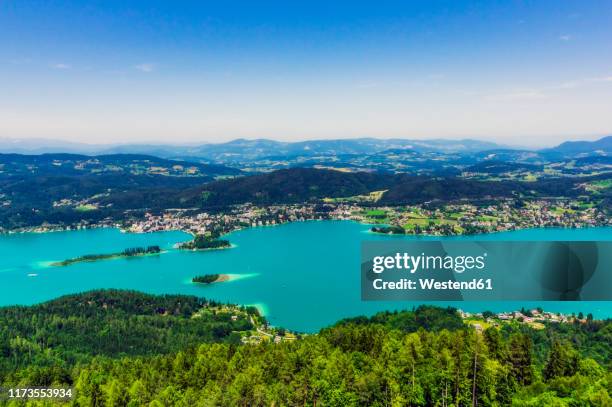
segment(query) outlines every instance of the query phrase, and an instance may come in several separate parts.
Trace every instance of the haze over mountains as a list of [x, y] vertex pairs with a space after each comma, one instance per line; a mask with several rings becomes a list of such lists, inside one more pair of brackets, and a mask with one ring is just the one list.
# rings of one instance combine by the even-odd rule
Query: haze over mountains
[[414, 149], [418, 151], [444, 151], [448, 152], [467, 151], [477, 151], [501, 147], [495, 143], [468, 139], [462, 140], [451, 140], [439, 139], [425, 140], [365, 138], [329, 140], [313, 140], [294, 142], [285, 142], [266, 139], [238, 139], [222, 143], [205, 143], [197, 145], [143, 144], [99, 145], [69, 142], [46, 139], [13, 139], [5, 138], [0, 140], [0, 153], [14, 153], [33, 154], [66, 152], [88, 154], [108, 154], [119, 153], [150, 154], [166, 158], [179, 155], [206, 158], [212, 158], [219, 155], [229, 155], [238, 154], [253, 158], [258, 158], [271, 155], [322, 154], [348, 154], [369, 153], [393, 148]]
[[[504, 163], [504, 168], [509, 164], [526, 171], [549, 164], [555, 166], [554, 170], [577, 175], [573, 160], [580, 160], [580, 171], [587, 165], [595, 167], [588, 170], [600, 170], [602, 166], [608, 169], [612, 164], [612, 135], [595, 141], [585, 141], [565, 142], [556, 147], [538, 150], [516, 149], [498, 145], [490, 142], [467, 139], [463, 140], [446, 140], [442, 139], [422, 140], [365, 138], [336, 140], [318, 140], [295, 142], [285, 142], [263, 139], [251, 140], [239, 139], [224, 143], [187, 146], [163, 145], [92, 145], [43, 140], [0, 140], [0, 153], [25, 154], [33, 157], [18, 159], [5, 155], [0, 161], [18, 164], [28, 161], [37, 166], [45, 161], [58, 160], [52, 164], [56, 167], [63, 161], [84, 162], [93, 159], [86, 167], [95, 168], [96, 164], [112, 170], [112, 161], [122, 160], [124, 166], [133, 161], [132, 165], [138, 167], [143, 163], [150, 168], [149, 173], [159, 172], [156, 167], [167, 168], [166, 175], [173, 175], [172, 165], [177, 162], [191, 168], [206, 165], [210, 167], [198, 171], [199, 175], [219, 176], [236, 175], [241, 171], [257, 173], [297, 167], [338, 169], [344, 171], [379, 171], [396, 173], [435, 174], [445, 176], [455, 176], [475, 165], [480, 169], [493, 167], [478, 165], [482, 163]], [[32, 158], [38, 154], [44, 154], [45, 159]], [[60, 154], [77, 154], [81, 156], [70, 157]]]
[[316, 140], [293, 142], [286, 142], [263, 139], [250, 140], [238, 139], [223, 143], [208, 143], [197, 145], [148, 144], [96, 145], [45, 139], [0, 139], [0, 153], [40, 154], [45, 153], [75, 153], [92, 155], [111, 154], [145, 154], [165, 158], [183, 158], [188, 157], [226, 162], [231, 160], [242, 161], [258, 160], [267, 157], [277, 157], [282, 156], [291, 157], [300, 156], [370, 154], [390, 150], [409, 150], [421, 153], [436, 152], [451, 154], [458, 153], [473, 153], [490, 150], [537, 151], [548, 153], [558, 153], [569, 154], [600, 150], [609, 153], [612, 147], [612, 135], [595, 141], [571, 141], [565, 142], [556, 147], [539, 150], [527, 150], [506, 147], [492, 142], [469, 139], [457, 140], [436, 139], [426, 140], [361, 138], [356, 139]]

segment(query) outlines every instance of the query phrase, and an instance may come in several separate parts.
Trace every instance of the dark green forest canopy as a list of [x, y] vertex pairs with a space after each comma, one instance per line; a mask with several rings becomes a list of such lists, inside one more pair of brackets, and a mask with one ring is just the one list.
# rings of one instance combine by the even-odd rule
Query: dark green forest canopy
[[192, 282], [195, 283], [209, 284], [214, 282], [218, 280], [220, 276], [220, 274], [208, 274], [204, 275], [196, 276], [192, 278]]
[[[100, 290], [75, 295], [71, 295], [38, 305], [4, 307], [0, 308], [0, 376], [9, 375], [23, 368], [48, 368], [52, 366], [66, 373], [76, 363], [86, 361], [96, 355], [115, 357], [130, 355], [153, 355], [175, 352], [183, 348], [207, 342], [235, 342], [240, 340], [235, 333], [252, 329], [252, 324], [245, 318], [232, 319], [229, 313], [204, 313], [192, 318], [199, 310], [219, 304], [192, 296], [174, 295], [154, 296], [132, 291]], [[250, 312], [257, 312], [246, 308]]]
[[550, 339], [543, 363], [538, 362], [533, 337], [527, 332], [500, 332], [493, 327], [482, 333], [469, 329], [405, 332], [386, 327], [395, 318], [388, 314], [381, 319], [386, 324], [345, 322], [320, 333], [291, 343], [233, 346], [225, 344], [204, 345], [173, 354], [147, 358], [125, 358], [120, 360], [96, 359], [82, 369], [75, 384], [81, 406], [103, 401], [124, 406], [128, 403], [161, 405], [196, 404], [204, 401], [210, 405], [234, 406], [239, 405], [258, 406], [281, 405], [364, 406], [411, 405], [420, 406], [445, 405], [581, 405], [608, 406], [610, 401], [610, 368], [577, 352], [569, 340], [558, 338]]
[[200, 250], [209, 249], [218, 249], [231, 247], [231, 243], [227, 240], [219, 239], [216, 237], [199, 234], [194, 237], [193, 240], [181, 244], [180, 249], [196, 249]]
[[359, 317], [343, 319], [335, 325], [340, 326], [350, 324], [361, 325], [380, 324], [391, 329], [397, 329], [406, 332], [415, 332], [419, 329], [423, 329], [436, 332], [443, 329], [452, 330], [465, 329], [466, 327], [456, 309], [451, 307], [444, 308], [426, 305], [421, 305], [410, 312], [386, 311], [378, 313], [370, 317], [359, 316]]
[[573, 178], [569, 177], [548, 179], [527, 183], [516, 181], [479, 181], [450, 177], [437, 177], [402, 174], [357, 172], [347, 173], [338, 171], [303, 168], [293, 168], [264, 174], [212, 182], [184, 193], [184, 198], [194, 205], [200, 204], [204, 207], [215, 207], [248, 202], [259, 204], [288, 203], [298, 203], [326, 197], [346, 197], [367, 194], [374, 191], [387, 190], [379, 202], [383, 204], [410, 204], [433, 200], [480, 199], [526, 196], [534, 196], [561, 197], [576, 196], [583, 192], [576, 188], [577, 184], [596, 179], [612, 177], [612, 173], [593, 177]]
[[90, 262], [115, 258], [120, 257], [130, 257], [157, 254], [161, 253], [161, 248], [156, 245], [151, 245], [146, 247], [135, 247], [124, 249], [123, 251], [114, 253], [88, 254], [73, 258], [68, 259], [58, 262], [52, 263], [51, 266], [65, 266], [81, 262]]
[[76, 386], [77, 405], [167, 405], [208, 403], [212, 405], [362, 405], [366, 406], [413, 405], [472, 405], [475, 398], [479, 405], [567, 405], [610, 405], [612, 322], [608, 320], [569, 324], [546, 324], [545, 329], [535, 330], [523, 324], [507, 324], [480, 332], [464, 324], [455, 309], [423, 306], [408, 311], [384, 312], [372, 316], [345, 319], [315, 335], [279, 344], [240, 345], [232, 331], [252, 329], [248, 320], [233, 321], [227, 316], [198, 312], [215, 304], [190, 296], [155, 296], [128, 291], [105, 290], [64, 297], [37, 306], [0, 308], [1, 383], [39, 385], [61, 384]]

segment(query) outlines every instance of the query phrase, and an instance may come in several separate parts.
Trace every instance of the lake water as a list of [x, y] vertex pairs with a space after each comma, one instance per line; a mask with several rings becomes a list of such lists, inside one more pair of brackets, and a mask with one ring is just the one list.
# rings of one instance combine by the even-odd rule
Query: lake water
[[[374, 313], [381, 310], [411, 308], [417, 303], [399, 302], [361, 302], [360, 297], [360, 244], [361, 240], [420, 239], [412, 236], [385, 236], [368, 233], [369, 226], [347, 221], [313, 221], [241, 230], [226, 236], [236, 247], [226, 250], [197, 252], [173, 250], [172, 246], [177, 242], [189, 240], [190, 235], [180, 232], [170, 232], [143, 234], [126, 234], [114, 229], [99, 229], [38, 234], [34, 233], [5, 235], [0, 236], [0, 305], [39, 303], [62, 295], [100, 288], [134, 289], [154, 294], [171, 293], [189, 294], [232, 303], [256, 305], [264, 312], [272, 324], [310, 333], [345, 317]], [[603, 318], [612, 316], [612, 302], [523, 302], [484, 302], [434, 303], [440, 305], [452, 305], [468, 311], [491, 310], [495, 312], [540, 306], [549, 311], [569, 313], [582, 311]], [[500, 240], [612, 240], [612, 228], [592, 228], [588, 229], [537, 229], [481, 235], [474, 237], [454, 237], [450, 239]], [[52, 267], [48, 263], [87, 254], [120, 252], [127, 247], [158, 245], [169, 251], [161, 255], [75, 264], [67, 267]], [[193, 276], [210, 273], [237, 275], [232, 281], [204, 286], [190, 283]]]

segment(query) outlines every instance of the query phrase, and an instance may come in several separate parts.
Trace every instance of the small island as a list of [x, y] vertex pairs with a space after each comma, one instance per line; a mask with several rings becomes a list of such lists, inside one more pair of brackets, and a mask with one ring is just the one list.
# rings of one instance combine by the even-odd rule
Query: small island
[[90, 254], [68, 259], [58, 262], [52, 263], [51, 266], [67, 266], [75, 263], [84, 262], [91, 262], [119, 258], [127, 258], [161, 253], [161, 248], [156, 245], [151, 245], [153, 246], [129, 248], [118, 253], [98, 254]]
[[207, 274], [205, 275], [197, 276], [192, 279], [193, 284], [194, 283], [205, 284], [209, 284], [217, 282], [222, 282], [230, 280], [230, 276], [226, 274]]
[[377, 227], [375, 226], [371, 228], [371, 231], [375, 233], [390, 234], [406, 234], [406, 233], [405, 229], [400, 226], [396, 226], [394, 225], [392, 226], [383, 226]]
[[227, 248], [231, 247], [231, 243], [228, 240], [218, 239], [218, 235], [214, 235], [206, 236], [208, 235], [197, 234], [192, 241], [181, 244], [180, 247], [181, 249], [194, 250], [203, 250], [220, 249]]

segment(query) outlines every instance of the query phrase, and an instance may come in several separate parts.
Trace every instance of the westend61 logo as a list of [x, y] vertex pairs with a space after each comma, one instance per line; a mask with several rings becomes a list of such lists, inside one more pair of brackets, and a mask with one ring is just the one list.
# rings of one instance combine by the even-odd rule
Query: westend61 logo
[[382, 273], [386, 270], [404, 270], [412, 274], [420, 270], [450, 270], [457, 273], [462, 273], [467, 270], [483, 270], [486, 266], [485, 262], [487, 253], [477, 256], [453, 256], [425, 255], [425, 253], [415, 256], [405, 252], [403, 253], [397, 253], [393, 256], [374, 256], [372, 270], [376, 274]]

